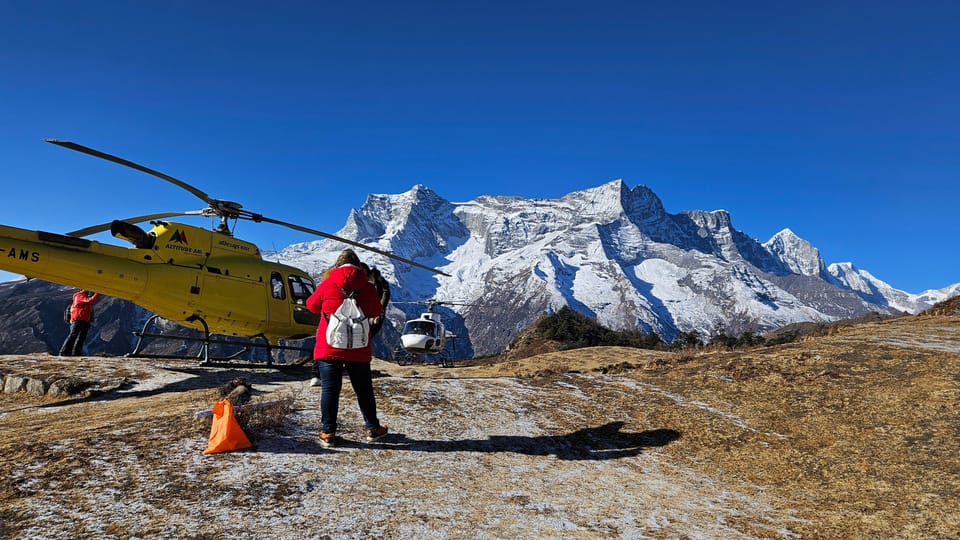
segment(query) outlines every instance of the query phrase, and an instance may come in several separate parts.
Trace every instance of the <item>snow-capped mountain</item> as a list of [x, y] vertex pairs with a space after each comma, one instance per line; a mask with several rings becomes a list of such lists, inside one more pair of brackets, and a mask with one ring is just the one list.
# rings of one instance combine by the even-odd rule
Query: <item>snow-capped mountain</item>
[[795, 235], [789, 228], [785, 228], [776, 234], [768, 241], [763, 244], [764, 248], [774, 255], [794, 273], [807, 276], [824, 276], [825, 264], [820, 257], [819, 250], [810, 243]]
[[[455, 334], [470, 337], [455, 340], [457, 357], [498, 353], [516, 335], [540, 317], [566, 305], [595, 318], [608, 328], [653, 331], [669, 341], [680, 331], [709, 335], [720, 328], [734, 335], [747, 331], [762, 332], [796, 322], [838, 320], [875, 312], [915, 312], [960, 292], [960, 284], [915, 295], [897, 290], [852, 265], [825, 265], [815, 247], [785, 228], [764, 244], [733, 227], [727, 211], [666, 213], [659, 198], [647, 186], [630, 187], [618, 180], [553, 199], [483, 196], [469, 202], [451, 203], [421, 184], [399, 195], [370, 195], [362, 207], [352, 211], [344, 228], [336, 234], [439, 268], [452, 277], [439, 276], [375, 254], [360, 252], [361, 258], [378, 267], [393, 285], [393, 303], [388, 314], [395, 326], [384, 334], [384, 340], [394, 339], [403, 320], [415, 317], [424, 307], [413, 302], [432, 299], [469, 305], [439, 307], [437, 312]], [[319, 275], [330, 266], [344, 245], [328, 240], [293, 245], [269, 256]]]
[[[390, 320], [374, 342], [376, 355], [391, 357], [404, 321], [419, 316], [429, 299], [458, 304], [436, 306], [436, 315], [456, 336], [449, 352], [456, 358], [495, 354], [542, 316], [568, 305], [610, 328], [653, 331], [669, 342], [680, 332], [695, 332], [706, 338], [721, 329], [730, 336], [749, 331], [760, 333], [795, 322], [846, 319], [870, 313], [918, 312], [960, 293], [960, 283], [914, 295], [898, 290], [849, 263], [824, 264], [816, 248], [786, 228], [763, 243], [734, 228], [729, 213], [722, 210], [667, 213], [658, 197], [644, 185], [631, 188], [619, 180], [554, 199], [483, 196], [469, 202], [451, 203], [422, 184], [396, 195], [370, 195], [361, 208], [351, 211], [344, 226], [337, 234], [443, 270], [449, 278], [358, 249], [361, 259], [378, 267], [392, 285], [392, 301], [387, 313]], [[63, 306], [69, 302], [70, 289], [34, 280], [0, 284], [0, 337], [0, 348], [9, 353], [56, 352], [64, 337]], [[91, 331], [90, 353], [124, 354], [132, 350], [132, 335], [151, 314], [128, 302], [112, 299], [103, 302]], [[292, 245], [264, 257], [297, 266], [319, 278], [345, 246], [330, 239]], [[186, 347], [173, 341], [163, 346]]]
[[951, 285], [942, 289], [928, 290], [918, 294], [911, 294], [894, 288], [865, 270], [859, 269], [849, 262], [832, 263], [827, 269], [828, 278], [839, 286], [854, 291], [861, 297], [870, 302], [886, 305], [898, 310], [910, 313], [918, 313], [943, 300], [960, 295], [960, 283]]

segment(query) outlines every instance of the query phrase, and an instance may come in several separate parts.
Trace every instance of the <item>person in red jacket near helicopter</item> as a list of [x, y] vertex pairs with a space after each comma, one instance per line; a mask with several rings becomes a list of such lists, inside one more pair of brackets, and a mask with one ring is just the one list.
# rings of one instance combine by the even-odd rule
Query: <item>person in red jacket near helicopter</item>
[[321, 423], [320, 444], [325, 447], [336, 446], [337, 418], [344, 370], [348, 374], [362, 414], [367, 435], [366, 440], [372, 442], [386, 435], [388, 428], [379, 423], [373, 389], [371, 368], [372, 346], [369, 340], [364, 347], [349, 349], [339, 349], [328, 344], [326, 337], [328, 322], [331, 314], [335, 313], [345, 299], [345, 293], [356, 291], [355, 298], [360, 309], [368, 319], [376, 318], [383, 312], [376, 286], [370, 283], [358, 257], [354, 251], [348, 249], [341, 252], [333, 268], [306, 302], [306, 307], [312, 312], [321, 315], [318, 327], [314, 352], [314, 360], [321, 379]]
[[59, 353], [60, 356], [82, 356], [82, 350], [91, 322], [93, 311], [93, 303], [100, 297], [99, 293], [80, 290], [73, 295], [70, 311], [70, 332]]

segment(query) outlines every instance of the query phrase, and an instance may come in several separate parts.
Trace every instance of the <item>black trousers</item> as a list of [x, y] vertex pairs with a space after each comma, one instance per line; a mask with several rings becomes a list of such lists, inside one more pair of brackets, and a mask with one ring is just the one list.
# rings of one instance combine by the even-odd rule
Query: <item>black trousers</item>
[[70, 332], [67, 338], [63, 344], [59, 353], [60, 356], [78, 356], [82, 355], [82, 350], [90, 325], [89, 321], [76, 320], [72, 322]]

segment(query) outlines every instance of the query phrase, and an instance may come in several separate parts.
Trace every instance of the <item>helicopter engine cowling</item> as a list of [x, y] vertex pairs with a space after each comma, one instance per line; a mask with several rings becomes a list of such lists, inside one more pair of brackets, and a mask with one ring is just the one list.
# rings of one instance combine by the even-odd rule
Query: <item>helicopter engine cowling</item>
[[136, 247], [142, 249], [152, 249], [157, 236], [149, 234], [137, 225], [118, 220], [114, 220], [111, 224], [111, 234], [115, 237], [123, 239], [128, 241]]

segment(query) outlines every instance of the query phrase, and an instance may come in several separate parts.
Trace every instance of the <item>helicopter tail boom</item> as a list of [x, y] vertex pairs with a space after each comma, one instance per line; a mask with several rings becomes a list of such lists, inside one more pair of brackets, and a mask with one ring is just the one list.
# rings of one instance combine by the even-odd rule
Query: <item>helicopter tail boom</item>
[[126, 249], [107, 245], [94, 241], [41, 231], [33, 231], [0, 225], [0, 269], [47, 281], [96, 291], [135, 302], [146, 286], [147, 274], [144, 266], [128, 259], [125, 254]]

